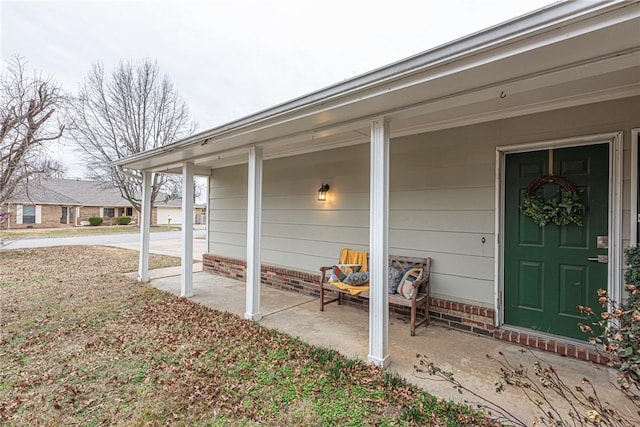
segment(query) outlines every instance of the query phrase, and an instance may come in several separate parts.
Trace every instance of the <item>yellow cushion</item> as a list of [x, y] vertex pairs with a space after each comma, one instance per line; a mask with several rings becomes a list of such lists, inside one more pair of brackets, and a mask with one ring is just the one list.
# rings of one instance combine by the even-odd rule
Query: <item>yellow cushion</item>
[[359, 251], [351, 250], [347, 248], [342, 248], [340, 256], [340, 264], [354, 264], [361, 265], [361, 269], [358, 271], [364, 272], [368, 271], [368, 255], [366, 251]]
[[362, 292], [368, 292], [369, 290], [369, 285], [360, 285], [360, 286], [345, 284], [341, 282], [335, 282], [332, 281], [328, 282], [343, 290], [347, 291], [352, 295], [357, 295], [361, 293]]

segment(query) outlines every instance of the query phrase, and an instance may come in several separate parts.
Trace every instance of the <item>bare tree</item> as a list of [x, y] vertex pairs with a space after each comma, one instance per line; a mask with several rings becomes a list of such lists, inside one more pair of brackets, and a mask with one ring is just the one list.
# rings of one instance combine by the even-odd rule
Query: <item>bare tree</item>
[[[156, 61], [146, 60], [121, 62], [108, 77], [101, 63], [94, 64], [81, 87], [73, 109], [70, 134], [82, 149], [82, 156], [86, 162], [86, 173], [90, 178], [111, 182], [120, 189], [121, 195], [140, 211], [141, 202], [142, 174], [136, 171], [124, 172], [117, 168], [110, 166], [110, 162], [138, 153], [165, 145], [192, 134], [197, 124], [189, 120], [188, 108], [168, 77], [162, 74]], [[152, 203], [169, 178], [164, 174], [154, 174]]]
[[63, 164], [57, 160], [50, 160], [49, 167], [50, 167], [49, 171], [44, 176], [49, 176], [53, 178], [61, 179], [66, 177], [68, 172], [68, 168]]
[[[165, 195], [164, 201], [175, 200], [182, 200], [182, 195], [183, 175], [169, 175], [167, 180], [163, 188], [163, 192]], [[206, 182], [200, 177], [195, 177], [193, 184], [193, 202], [196, 203], [198, 199], [202, 198], [204, 196], [206, 188]]]
[[48, 142], [61, 138], [65, 127], [59, 119], [61, 110], [65, 102], [64, 92], [51, 78], [44, 79], [36, 73], [31, 77], [26, 75], [24, 59], [16, 55], [9, 61], [7, 71], [0, 76], [0, 205], [7, 203], [19, 190], [25, 190], [29, 180], [41, 175], [53, 175], [61, 170], [62, 166], [59, 162], [49, 159], [45, 150]]

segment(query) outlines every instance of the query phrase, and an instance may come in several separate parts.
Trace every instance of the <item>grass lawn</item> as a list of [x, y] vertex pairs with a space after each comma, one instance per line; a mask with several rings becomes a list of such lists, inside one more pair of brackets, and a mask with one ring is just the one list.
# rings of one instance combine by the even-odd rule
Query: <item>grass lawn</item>
[[[488, 421], [471, 414], [467, 408], [440, 401], [397, 377], [355, 360], [345, 358], [333, 351], [311, 346], [299, 340], [227, 313], [215, 311], [138, 283], [120, 274], [137, 268], [137, 252], [105, 247], [57, 247], [51, 248], [0, 252], [0, 424], [17, 425], [247, 425], [489, 425]], [[178, 264], [179, 259], [151, 254], [151, 268]]]
[[[128, 226], [92, 226], [64, 228], [42, 229], [32, 229], [6, 230], [0, 231], [0, 239], [4, 238], [21, 239], [51, 237], [66, 237], [84, 235], [103, 234], [126, 233], [139, 233], [140, 229], [138, 226]], [[180, 230], [180, 227], [164, 225], [166, 226], [151, 226], [151, 232]]]

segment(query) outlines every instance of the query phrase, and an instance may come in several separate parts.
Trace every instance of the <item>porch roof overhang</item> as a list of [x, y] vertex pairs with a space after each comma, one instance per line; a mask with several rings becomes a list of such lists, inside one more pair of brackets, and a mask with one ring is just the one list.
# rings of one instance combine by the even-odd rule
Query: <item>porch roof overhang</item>
[[499, 25], [246, 117], [200, 133], [163, 147], [134, 155], [112, 164], [129, 169], [180, 173], [183, 161], [193, 162], [195, 174], [209, 175], [211, 169], [247, 162], [247, 146], [261, 146], [266, 159], [299, 154], [367, 142], [372, 118], [384, 116], [391, 120], [391, 137], [442, 129], [640, 94], [640, 0], [590, 3], [572, 2], [555, 4]]

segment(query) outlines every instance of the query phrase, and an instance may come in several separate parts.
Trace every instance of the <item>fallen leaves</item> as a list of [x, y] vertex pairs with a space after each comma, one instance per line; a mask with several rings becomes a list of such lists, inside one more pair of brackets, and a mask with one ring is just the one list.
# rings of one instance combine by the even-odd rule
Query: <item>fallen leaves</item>
[[[57, 425], [216, 424], [264, 424], [268, 425], [315, 424], [415, 424], [426, 420], [435, 425], [468, 416], [468, 410], [454, 406], [433, 407], [423, 404], [425, 394], [403, 382], [388, 382], [378, 368], [347, 358], [329, 350], [312, 347], [301, 341], [225, 312], [218, 312], [127, 279], [120, 273], [136, 270], [138, 253], [113, 248], [97, 247], [61, 247], [57, 248], [0, 252], [0, 283], [9, 284], [0, 286], [0, 344], [0, 421], [16, 425], [53, 424]], [[151, 255], [152, 267], [179, 263], [176, 259]]]

